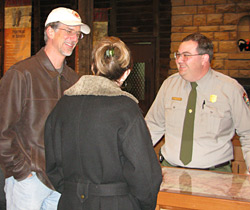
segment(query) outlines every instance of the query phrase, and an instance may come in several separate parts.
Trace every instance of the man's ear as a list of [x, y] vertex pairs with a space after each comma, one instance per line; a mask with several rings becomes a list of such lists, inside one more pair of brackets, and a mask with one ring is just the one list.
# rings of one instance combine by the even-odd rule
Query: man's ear
[[51, 39], [53, 39], [55, 34], [55, 30], [50, 26], [46, 29], [47, 36]]
[[210, 63], [209, 59], [209, 55], [208, 54], [204, 54], [203, 56], [202, 54], [202, 60], [203, 58], [202, 63], [203, 65], [207, 63], [208, 61]]

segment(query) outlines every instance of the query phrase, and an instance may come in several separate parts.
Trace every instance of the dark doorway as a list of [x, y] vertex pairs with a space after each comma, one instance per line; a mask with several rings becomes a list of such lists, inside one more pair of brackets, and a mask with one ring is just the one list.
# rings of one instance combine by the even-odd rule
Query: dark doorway
[[133, 65], [133, 70], [123, 85], [123, 89], [129, 92], [135, 96], [139, 101], [139, 105], [142, 110], [144, 116], [145, 116], [152, 103], [154, 98], [155, 82], [154, 74], [155, 58], [155, 44], [153, 40], [147, 41], [135, 41], [127, 39], [125, 40], [123, 39], [131, 51], [134, 67]]

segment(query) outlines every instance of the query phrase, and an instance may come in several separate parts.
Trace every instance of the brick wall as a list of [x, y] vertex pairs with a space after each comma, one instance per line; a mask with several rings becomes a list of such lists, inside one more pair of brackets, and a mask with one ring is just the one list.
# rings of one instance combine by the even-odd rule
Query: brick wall
[[171, 57], [169, 74], [174, 74], [177, 70], [173, 56], [173, 52], [178, 50], [178, 47], [182, 39], [189, 34], [196, 32], [200, 32], [208, 37], [213, 41], [214, 47], [214, 58], [212, 62], [212, 68], [223, 73], [236, 78], [250, 78], [250, 51], [240, 51], [237, 43], [240, 38], [246, 39], [250, 37], [250, 30], [248, 25], [243, 23], [244, 27], [241, 28], [239, 33], [239, 25], [242, 19], [250, 19], [250, 0], [172, 0], [172, 24], [171, 33]]

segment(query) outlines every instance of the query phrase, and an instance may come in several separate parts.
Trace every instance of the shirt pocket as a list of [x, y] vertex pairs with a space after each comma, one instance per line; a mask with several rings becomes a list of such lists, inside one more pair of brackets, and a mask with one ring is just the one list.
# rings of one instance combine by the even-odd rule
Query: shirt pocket
[[166, 133], [171, 134], [175, 136], [177, 135], [178, 136], [180, 135], [180, 131], [182, 131], [183, 124], [185, 115], [186, 107], [182, 101], [171, 101], [171, 102], [166, 104], [165, 107]]
[[208, 104], [205, 106], [203, 108], [200, 115], [200, 120], [197, 122], [200, 126], [200, 130], [203, 136], [205, 134], [213, 135], [214, 138], [219, 132], [221, 123], [224, 117], [224, 115], [219, 108], [215, 106], [211, 103], [212, 104]]

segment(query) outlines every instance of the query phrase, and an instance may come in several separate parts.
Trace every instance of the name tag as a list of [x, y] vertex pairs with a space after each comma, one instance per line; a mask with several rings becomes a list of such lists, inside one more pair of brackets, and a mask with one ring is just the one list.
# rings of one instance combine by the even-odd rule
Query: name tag
[[181, 101], [182, 101], [182, 98], [178, 97], [172, 97], [172, 100]]

